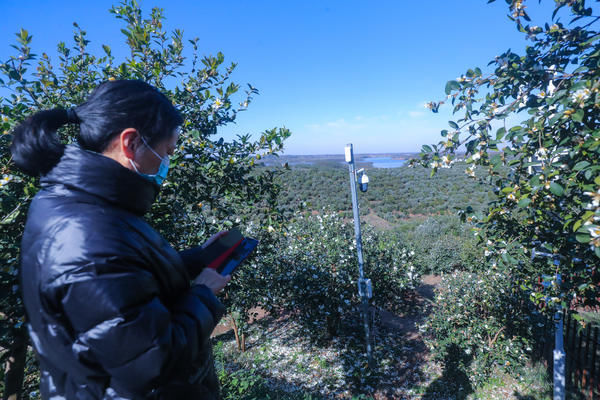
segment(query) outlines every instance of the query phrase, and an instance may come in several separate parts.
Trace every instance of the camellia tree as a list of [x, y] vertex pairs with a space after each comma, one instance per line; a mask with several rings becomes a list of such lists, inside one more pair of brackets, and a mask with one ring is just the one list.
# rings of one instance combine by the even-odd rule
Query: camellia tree
[[[229, 80], [236, 64], [225, 66], [223, 54], [200, 57], [197, 39], [188, 41], [192, 51], [184, 52], [183, 31], [165, 32], [162, 25], [164, 11], [155, 7], [146, 18], [135, 0], [125, 0], [108, 10], [124, 23], [123, 33], [131, 55], [118, 63], [107, 44], [102, 46], [104, 55], [90, 54], [85, 31], [74, 22], [73, 45], [59, 42], [57, 62], [45, 53], [38, 55], [32, 52], [32, 37], [25, 29], [18, 32], [15, 54], [0, 64], [0, 85], [4, 91], [0, 101], [0, 358], [4, 366], [4, 397], [18, 396], [21, 391], [28, 339], [24, 325], [25, 317], [19, 294], [18, 277], [19, 246], [24, 226], [28, 204], [38, 189], [38, 181], [19, 172], [11, 161], [10, 148], [12, 128], [36, 111], [58, 107], [65, 108], [80, 104], [101, 81], [117, 79], [139, 79], [154, 85], [169, 97], [184, 116], [178, 151], [171, 159], [170, 174], [148, 218], [174, 246], [180, 249], [202, 243], [210, 234], [260, 217], [275, 221], [278, 215], [275, 205], [278, 188], [274, 181], [275, 173], [265, 168], [256, 169], [256, 159], [282, 151], [284, 141], [291, 133], [285, 129], [266, 130], [256, 141], [246, 134], [228, 142], [215, 137], [218, 127], [234, 122], [238, 112], [246, 110], [257, 90], [249, 84], [246, 93], [239, 96], [240, 86]], [[74, 141], [76, 128], [67, 127], [60, 130], [59, 134], [65, 143]]]
[[[496, 197], [485, 215], [477, 217], [465, 210], [463, 217], [477, 221], [476, 228], [486, 247], [486, 253], [492, 269], [508, 270], [515, 283], [525, 289], [538, 304], [543, 303], [552, 311], [556, 305], [567, 307], [577, 304], [596, 304], [598, 296], [600, 245], [600, 36], [598, 29], [600, 18], [585, 0], [556, 0], [552, 20], [542, 26], [532, 26], [524, 0], [506, 0], [511, 18], [519, 29], [531, 42], [522, 55], [507, 51], [490, 62], [494, 72], [485, 73], [479, 68], [469, 69], [466, 74], [447, 83], [445, 101], [427, 103], [435, 113], [443, 102], [450, 103], [458, 119], [449, 122], [450, 129], [441, 131], [443, 139], [437, 144], [423, 147], [420, 162], [434, 170], [456, 162], [458, 150], [466, 149], [467, 174], [475, 176], [475, 168], [487, 170], [487, 180], [495, 186]], [[506, 120], [511, 115], [524, 121], [514, 126], [507, 126]], [[551, 255], [547, 257], [533, 257], [532, 250]], [[545, 278], [549, 283], [543, 291], [537, 283]]]
[[[353, 227], [337, 213], [325, 208], [322, 213], [315, 215], [307, 215], [297, 214], [289, 224], [279, 249], [273, 286], [280, 289], [279, 297], [281, 306], [291, 312], [291, 318], [301, 322], [311, 336], [317, 338], [338, 336], [343, 321], [351, 319], [352, 314], [359, 310], [360, 300], [357, 293], [358, 263]], [[420, 282], [420, 275], [412, 264], [413, 254], [400, 244], [397, 237], [385, 232], [376, 232], [372, 227], [364, 226], [362, 236], [362, 240], [365, 250], [365, 273], [373, 281], [373, 297], [370, 303], [380, 308], [394, 309], [401, 306], [405, 296]]]

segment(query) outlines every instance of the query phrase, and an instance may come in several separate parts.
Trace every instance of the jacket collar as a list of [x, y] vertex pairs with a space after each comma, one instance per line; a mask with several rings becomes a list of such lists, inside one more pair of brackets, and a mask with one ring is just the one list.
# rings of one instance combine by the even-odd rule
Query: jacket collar
[[43, 188], [52, 185], [63, 185], [67, 188], [85, 192], [126, 209], [138, 215], [142, 215], [149, 211], [160, 189], [159, 186], [145, 179], [137, 173], [126, 168], [114, 160], [101, 154], [83, 149], [76, 144], [66, 145], [64, 153], [59, 162], [51, 171], [40, 180]]

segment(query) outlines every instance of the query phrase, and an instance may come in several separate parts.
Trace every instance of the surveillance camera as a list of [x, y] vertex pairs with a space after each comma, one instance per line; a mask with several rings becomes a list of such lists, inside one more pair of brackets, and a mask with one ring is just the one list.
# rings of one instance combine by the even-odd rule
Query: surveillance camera
[[363, 174], [360, 181], [360, 189], [362, 192], [366, 192], [368, 189], [369, 178], [368, 177], [366, 174]]
[[361, 169], [357, 171], [359, 187], [362, 192], [366, 192], [368, 189], [369, 178], [363, 168], [361, 168]]

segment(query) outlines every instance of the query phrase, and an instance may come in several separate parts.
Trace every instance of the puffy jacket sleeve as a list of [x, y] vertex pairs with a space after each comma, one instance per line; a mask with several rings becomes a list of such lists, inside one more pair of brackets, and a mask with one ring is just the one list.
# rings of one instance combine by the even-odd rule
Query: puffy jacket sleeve
[[205, 285], [192, 286], [173, 301], [159, 298], [159, 286], [151, 273], [133, 264], [113, 260], [103, 264], [88, 265], [64, 276], [55, 283], [59, 293], [60, 305], [74, 332], [75, 340], [72, 349], [82, 361], [97, 362], [111, 377], [111, 385], [135, 393], [143, 393], [156, 385], [172, 379], [174, 374], [189, 373], [206, 348], [211, 333], [225, 311], [224, 306]]
[[204, 249], [200, 246], [178, 252], [191, 278], [194, 279], [200, 274], [207, 264], [205, 258], [205, 254]]

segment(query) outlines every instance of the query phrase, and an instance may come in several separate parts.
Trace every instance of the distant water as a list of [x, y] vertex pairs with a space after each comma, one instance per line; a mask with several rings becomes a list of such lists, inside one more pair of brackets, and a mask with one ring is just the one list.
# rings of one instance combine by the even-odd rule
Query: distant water
[[395, 168], [403, 166], [407, 160], [395, 159], [388, 157], [369, 157], [359, 160], [365, 162], [372, 163], [374, 168]]
[[307, 165], [312, 165], [315, 163], [311, 161], [288, 161], [288, 165], [290, 166]]

